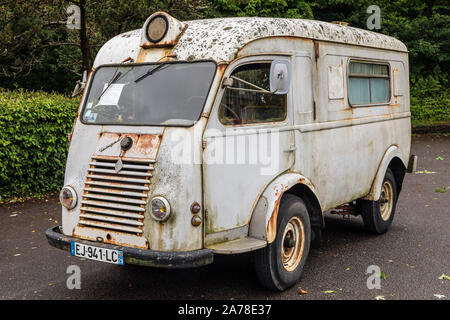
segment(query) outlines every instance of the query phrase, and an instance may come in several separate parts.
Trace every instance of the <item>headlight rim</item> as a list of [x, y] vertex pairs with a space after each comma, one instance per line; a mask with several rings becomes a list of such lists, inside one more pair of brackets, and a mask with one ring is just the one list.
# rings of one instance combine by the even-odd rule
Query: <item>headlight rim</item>
[[[154, 44], [158, 43], [164, 39], [168, 33], [169, 31], [169, 20], [165, 15], [161, 14], [156, 14], [158, 15], [153, 16], [148, 22], [146, 26], [145, 33], [147, 40]], [[158, 38], [157, 39], [153, 39], [150, 37], [149, 30], [150, 26], [154, 20], [159, 19], [157, 18], [162, 18], [165, 22], [166, 26], [165, 30], [162, 35]]]
[[[159, 222], [164, 222], [168, 220], [171, 214], [171, 208], [170, 204], [168, 200], [162, 196], [154, 196], [150, 201], [150, 206], [149, 210], [151, 215], [153, 219]], [[154, 200], [157, 200], [162, 201], [166, 209], [165, 216], [162, 218], [160, 218], [154, 215], [153, 210], [153, 201], [156, 201]]]
[[[75, 208], [77, 206], [78, 202], [78, 196], [76, 191], [72, 186], [68, 185], [67, 185], [63, 187], [60, 192], [59, 197], [60, 204], [65, 208], [69, 210], [71, 210]], [[66, 206], [62, 200], [63, 195], [63, 191], [66, 189], [69, 190], [71, 192], [73, 200], [72, 199], [72, 203], [70, 206]]]

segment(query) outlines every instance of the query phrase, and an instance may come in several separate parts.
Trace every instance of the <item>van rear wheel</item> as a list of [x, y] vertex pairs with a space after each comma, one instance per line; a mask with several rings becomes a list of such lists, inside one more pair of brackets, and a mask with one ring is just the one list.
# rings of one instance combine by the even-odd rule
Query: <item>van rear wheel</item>
[[267, 288], [274, 291], [282, 291], [292, 286], [299, 280], [310, 249], [311, 233], [310, 221], [307, 209], [302, 199], [294, 195], [288, 194], [283, 197], [279, 210], [277, 222], [277, 234], [274, 242], [273, 242], [263, 249], [259, 250], [254, 253], [254, 260], [256, 273], [259, 280], [262, 285]]
[[394, 217], [397, 200], [397, 193], [395, 177], [390, 169], [388, 167], [384, 178], [381, 190], [380, 199], [377, 201], [372, 201], [362, 200], [361, 202], [363, 219], [365, 228], [369, 231], [376, 234], [386, 233], [392, 223]]

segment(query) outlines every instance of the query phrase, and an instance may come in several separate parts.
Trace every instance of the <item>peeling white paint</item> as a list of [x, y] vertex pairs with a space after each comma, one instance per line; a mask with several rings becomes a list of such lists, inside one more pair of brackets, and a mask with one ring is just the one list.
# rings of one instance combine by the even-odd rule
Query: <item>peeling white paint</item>
[[[330, 23], [312, 20], [298, 19], [266, 18], [254, 17], [252, 18], [227, 18], [187, 21], [188, 27], [173, 50], [180, 60], [191, 60], [210, 59], [220, 62], [228, 62], [234, 59], [238, 51], [251, 41], [262, 38], [276, 36], [289, 36], [351, 44], [362, 46], [407, 52], [407, 48], [401, 41], [389, 36], [361, 29]], [[105, 44], [98, 53], [93, 67], [107, 63], [118, 63], [129, 57], [136, 59], [140, 49], [141, 29], [139, 29], [116, 36]]]

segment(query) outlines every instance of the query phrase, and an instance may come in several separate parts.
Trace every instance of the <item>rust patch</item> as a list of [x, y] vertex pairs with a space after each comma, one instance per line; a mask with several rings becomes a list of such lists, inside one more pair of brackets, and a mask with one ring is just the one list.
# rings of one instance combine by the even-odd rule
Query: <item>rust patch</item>
[[[285, 192], [291, 188], [292, 187], [288, 186], [281, 185], [281, 191], [279, 190], [275, 190], [275, 195], [277, 198], [275, 202], [275, 205], [270, 219], [268, 223], [266, 231], [267, 235], [267, 239], [268, 243], [270, 243], [274, 241], [276, 237], [277, 229], [277, 221], [279, 209], [279, 207], [282, 197]], [[300, 184], [305, 184], [306, 182], [304, 178], [300, 178], [297, 182]]]
[[126, 152], [126, 156], [129, 157], [144, 158], [151, 159], [155, 159], [158, 151], [161, 139], [159, 135], [144, 134], [142, 135], [130, 134], [125, 135], [133, 139], [133, 145], [131, 149]]
[[219, 74], [223, 75], [223, 74], [228, 66], [227, 64], [219, 64], [217, 67], [217, 69], [219, 73]]
[[163, 41], [157, 43], [147, 42], [141, 44], [140, 46], [144, 49], [158, 48], [173, 47], [177, 44], [182, 35], [184, 34], [188, 27], [188, 24], [186, 24], [180, 34], [174, 39]]
[[270, 243], [274, 241], [276, 237], [277, 229], [277, 221], [279, 209], [279, 206], [283, 195], [285, 191], [286, 191], [291, 188], [287, 186], [282, 186], [281, 192], [277, 190], [275, 194], [277, 198], [275, 202], [275, 205], [270, 219], [268, 223], [266, 231], [267, 235], [267, 241]]

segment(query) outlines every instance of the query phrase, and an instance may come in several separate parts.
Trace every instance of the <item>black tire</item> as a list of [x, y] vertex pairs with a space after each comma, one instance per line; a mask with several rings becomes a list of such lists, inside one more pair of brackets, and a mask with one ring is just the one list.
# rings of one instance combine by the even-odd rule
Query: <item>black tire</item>
[[[288, 194], [284, 195], [279, 209], [277, 223], [277, 234], [274, 242], [273, 242], [266, 247], [254, 252], [254, 261], [256, 273], [259, 280], [262, 285], [267, 288], [274, 291], [283, 291], [292, 286], [299, 280], [309, 253], [311, 238], [311, 230], [310, 221], [307, 209], [302, 199], [294, 195]], [[293, 252], [292, 259], [283, 264], [282, 251], [285, 253]], [[292, 235], [297, 234], [291, 230], [302, 230], [297, 237]], [[296, 243], [293, 247], [291, 243]]]
[[312, 227], [311, 229], [312, 231], [310, 248], [317, 249], [319, 249], [321, 246], [322, 234], [322, 228], [318, 227]]
[[[378, 201], [374, 201], [362, 200], [361, 203], [362, 216], [365, 228], [370, 232], [376, 234], [382, 234], [387, 232], [394, 218], [396, 204], [397, 202], [397, 190], [395, 178], [391, 170], [388, 168], [385, 175], [382, 186], [382, 192]], [[385, 185], [388, 191], [384, 191]], [[385, 208], [391, 209], [389, 211]]]

